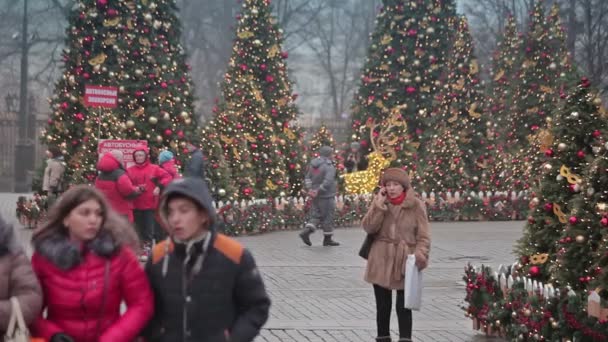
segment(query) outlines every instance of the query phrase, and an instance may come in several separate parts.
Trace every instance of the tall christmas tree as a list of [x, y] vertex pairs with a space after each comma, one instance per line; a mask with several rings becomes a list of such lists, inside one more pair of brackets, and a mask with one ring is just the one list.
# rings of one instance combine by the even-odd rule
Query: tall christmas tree
[[514, 95], [514, 107], [512, 119], [512, 124], [507, 133], [506, 142], [510, 152], [517, 158], [524, 160], [524, 178], [528, 178], [528, 182], [533, 182], [533, 173], [542, 163], [537, 142], [546, 125], [546, 119], [553, 116], [561, 95], [567, 92], [567, 81], [571, 78], [572, 70], [565, 45], [565, 35], [559, 23], [559, 12], [557, 5], [553, 7], [548, 18], [544, 15], [543, 1], [538, 1], [531, 15], [529, 30], [525, 39], [523, 59]]
[[[458, 158], [463, 160], [465, 164], [463, 173], [446, 173], [445, 177], [457, 176], [458, 180], [454, 182], [444, 179], [443, 183], [457, 183], [466, 190], [475, 187], [477, 183], [472, 178], [468, 179], [462, 178], [463, 174], [471, 174], [477, 169], [476, 160], [485, 153], [487, 146], [485, 120], [482, 116], [482, 108], [484, 101], [484, 96], [479, 77], [479, 64], [474, 55], [472, 39], [466, 18], [462, 17], [458, 22], [451, 53], [447, 60], [446, 69], [447, 75], [444, 86], [440, 90], [435, 97], [435, 101], [430, 120], [427, 121], [428, 132], [436, 134], [435, 127], [445, 124], [448, 131], [453, 132], [455, 145], [448, 148], [460, 151]], [[443, 153], [441, 149], [434, 148], [427, 151], [426, 159], [435, 159], [431, 152], [436, 151]], [[439, 139], [444, 138], [438, 134]]]
[[[68, 161], [68, 172], [72, 182], [87, 182], [95, 178], [96, 151], [98, 139], [138, 139], [147, 140], [152, 149], [167, 148], [174, 150], [179, 162], [184, 162], [187, 155], [185, 149], [186, 141], [197, 137], [196, 118], [193, 114], [192, 99], [193, 91], [184, 49], [180, 44], [181, 29], [174, 0], [136, 3], [116, 0], [88, 0], [79, 2], [69, 13], [67, 35], [63, 56], [65, 65], [63, 74], [55, 86], [55, 93], [51, 100], [52, 113], [43, 136], [46, 145], [60, 147]], [[109, 111], [94, 110], [85, 106], [83, 100], [85, 85], [115, 86], [119, 89], [118, 107]]]
[[558, 151], [574, 153], [584, 168], [580, 174], [581, 180], [575, 183], [575, 175], [570, 175], [576, 191], [582, 190], [569, 202], [568, 222], [561, 231], [561, 235], [558, 241], [558, 254], [554, 271], [554, 278], [563, 286], [569, 286], [574, 289], [586, 289], [588, 285], [599, 272], [593, 266], [596, 261], [605, 262], [605, 247], [599, 248], [605, 245], [603, 238], [605, 228], [608, 224], [608, 220], [602, 221], [604, 216], [608, 211], [606, 207], [608, 196], [606, 173], [606, 152], [605, 148], [608, 126], [608, 118], [603, 115], [601, 109], [601, 101], [597, 95], [590, 91], [588, 80], [584, 79], [577, 92], [568, 101], [572, 106], [566, 109], [570, 111], [570, 119], [565, 123], [574, 135], [565, 135], [559, 138]]
[[376, 20], [376, 28], [371, 39], [371, 44], [362, 74], [362, 82], [355, 98], [355, 102], [352, 112], [353, 118], [352, 127], [353, 133], [352, 140], [359, 141], [364, 148], [370, 148], [369, 130], [365, 125], [368, 119], [385, 120], [391, 115], [391, 111], [399, 108], [410, 132], [400, 132], [402, 140], [395, 147], [397, 158], [392, 162], [396, 165], [403, 165], [408, 159], [401, 145], [409, 134], [415, 141], [419, 141], [424, 131], [424, 121], [429, 118], [434, 96], [443, 85], [440, 80], [445, 68], [445, 64], [456, 17], [454, 2], [450, 0], [442, 1], [428, 0], [414, 1], [392, 0], [383, 0], [383, 6]]
[[244, 0], [242, 7], [242, 11], [238, 18], [237, 31], [232, 54], [222, 87], [222, 97], [218, 106], [210, 129], [220, 138], [225, 158], [231, 167], [232, 175], [239, 190], [234, 196], [243, 198], [277, 196], [297, 192], [301, 189], [302, 175], [305, 161], [301, 146], [302, 136], [301, 130], [294, 122], [298, 111], [294, 103], [297, 95], [292, 93], [292, 88], [287, 75], [287, 69], [284, 61], [289, 55], [281, 49], [283, 39], [282, 32], [277, 26], [269, 0]]
[[491, 147], [478, 161], [481, 170], [480, 183], [480, 190], [511, 190], [516, 191], [526, 189], [529, 180], [525, 179], [527, 173], [523, 172], [526, 165], [524, 161], [520, 161], [506, 145], [506, 136], [513, 122], [511, 116], [514, 110], [514, 87], [521, 64], [522, 48], [523, 42], [517, 28], [517, 23], [514, 17], [510, 15], [504, 29], [502, 37], [492, 58], [491, 84], [489, 91], [488, 101], [486, 105], [488, 137]]
[[541, 170], [533, 170], [541, 175], [537, 186], [533, 188], [535, 195], [531, 203], [533, 207], [524, 231], [524, 236], [519, 242], [518, 251], [525, 269], [530, 276], [543, 281], [558, 280], [574, 285], [570, 275], [555, 276], [558, 269], [565, 273], [572, 272], [569, 268], [576, 259], [570, 254], [566, 259], [567, 248], [577, 249], [576, 244], [584, 243], [588, 236], [581, 233], [576, 227], [580, 223], [574, 208], [573, 201], [581, 190], [582, 176], [584, 170], [592, 158], [593, 150], [597, 145], [598, 134], [595, 130], [606, 126], [606, 121], [599, 116], [596, 106], [591, 105], [588, 95], [589, 82], [584, 78], [557, 113], [542, 142], [544, 152], [544, 163]]

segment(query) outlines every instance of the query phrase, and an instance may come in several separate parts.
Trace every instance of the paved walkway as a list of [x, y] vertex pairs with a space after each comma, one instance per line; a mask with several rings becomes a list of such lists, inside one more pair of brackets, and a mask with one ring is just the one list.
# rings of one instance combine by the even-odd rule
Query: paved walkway
[[[270, 320], [256, 342], [287, 341], [344, 342], [373, 341], [375, 336], [375, 309], [372, 288], [362, 280], [365, 262], [357, 253], [365, 234], [358, 228], [337, 230], [335, 237], [343, 246], [328, 248], [319, 246], [322, 238], [320, 234], [313, 235], [313, 248], [302, 245], [295, 232], [282, 232], [239, 238], [254, 254], [262, 272], [273, 301]], [[483, 263], [495, 266], [512, 261], [511, 251], [514, 242], [521, 234], [522, 222], [485, 222], [481, 223], [433, 223], [431, 265], [424, 275], [423, 309], [414, 313], [414, 340], [428, 342], [459, 341], [498, 341], [471, 330], [471, 321], [465, 318], [462, 309], [464, 290], [461, 278], [466, 262]], [[13, 194], [0, 194], [0, 213], [9, 221], [14, 221], [15, 202], [18, 196]], [[397, 336], [396, 316], [393, 312], [393, 336]], [[21, 230], [22, 240], [28, 241], [29, 230]]]

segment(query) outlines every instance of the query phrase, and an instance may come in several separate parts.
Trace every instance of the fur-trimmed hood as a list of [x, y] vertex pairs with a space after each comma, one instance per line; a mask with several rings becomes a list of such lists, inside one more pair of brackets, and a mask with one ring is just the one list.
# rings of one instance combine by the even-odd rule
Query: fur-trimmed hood
[[12, 225], [8, 224], [0, 216], [0, 257], [5, 255], [9, 253], [13, 253], [18, 251], [19, 247], [16, 238]]
[[111, 233], [105, 230], [101, 230], [97, 237], [89, 242], [83, 247], [77, 245], [71, 242], [68, 236], [62, 233], [57, 232], [35, 243], [34, 247], [35, 251], [53, 263], [54, 265], [63, 270], [68, 270], [80, 264], [83, 259], [83, 253], [87, 251], [92, 252], [101, 257], [110, 258], [120, 249], [120, 244], [112, 237]]

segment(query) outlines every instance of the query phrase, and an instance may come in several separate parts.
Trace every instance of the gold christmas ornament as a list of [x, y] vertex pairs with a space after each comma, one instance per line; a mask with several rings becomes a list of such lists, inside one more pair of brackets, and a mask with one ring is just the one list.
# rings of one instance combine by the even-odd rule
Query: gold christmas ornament
[[193, 121], [189, 118], [185, 120], [184, 121], [184, 122], [186, 125], [190, 125], [192, 122]]
[[218, 195], [222, 197], [224, 197], [226, 194], [226, 190], [224, 189], [219, 189], [218, 191]]
[[135, 122], [133, 120], [129, 120], [126, 122], [126, 126], [129, 128], [133, 128], [135, 126]]
[[579, 236], [576, 236], [576, 242], [579, 243], [584, 243], [586, 239], [585, 238], [585, 237], [581, 235], [577, 235]]
[[163, 137], [161, 135], [157, 135], [156, 137], [156, 141], [159, 143], [162, 143], [163, 141]]
[[564, 143], [559, 143], [558, 146], [558, 150], [561, 151], [565, 151], [567, 147], [568, 146]]
[[155, 116], [153, 116], [149, 117], [149, 120], [148, 120], [150, 124], [154, 125], [157, 124], [158, 120]]
[[185, 120], [186, 119], [190, 116], [189, 115], [186, 111], [182, 111], [180, 114], [180, 117]]

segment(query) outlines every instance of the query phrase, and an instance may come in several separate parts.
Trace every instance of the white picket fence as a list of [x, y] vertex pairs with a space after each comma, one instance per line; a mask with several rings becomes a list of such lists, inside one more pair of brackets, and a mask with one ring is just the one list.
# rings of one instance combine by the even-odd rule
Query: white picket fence
[[[420, 193], [420, 198], [426, 202], [444, 201], [450, 203], [459, 201], [469, 196], [473, 198], [491, 198], [495, 196], [503, 196], [509, 198], [514, 201], [526, 197], [528, 193], [524, 191], [517, 192], [513, 191], [509, 192], [505, 191], [489, 191], [485, 192], [481, 191], [477, 192], [463, 193], [457, 191], [455, 192], [437, 192], [439, 193], [432, 192], [428, 193], [424, 192]], [[306, 201], [306, 197], [301, 196], [299, 197], [280, 197], [272, 199], [258, 199], [235, 201], [217, 201], [214, 203], [216, 210], [227, 205], [232, 205], [244, 209], [253, 205], [265, 205], [272, 201], [274, 207], [279, 207], [290, 203], [299, 206], [303, 206]], [[363, 200], [368, 202], [372, 197], [371, 193], [362, 195], [340, 195], [336, 196], [336, 203], [339, 206], [348, 201], [350, 202]]]

